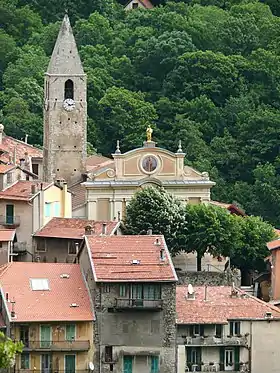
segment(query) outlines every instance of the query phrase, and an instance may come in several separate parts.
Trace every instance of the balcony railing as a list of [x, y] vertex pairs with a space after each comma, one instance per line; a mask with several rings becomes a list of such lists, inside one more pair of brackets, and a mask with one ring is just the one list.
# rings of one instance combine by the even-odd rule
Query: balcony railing
[[10, 216], [0, 215], [0, 225], [2, 225], [8, 227], [16, 227], [20, 225], [20, 216]]
[[118, 298], [116, 299], [115, 308], [118, 309], [122, 309], [149, 310], [161, 310], [162, 308], [162, 300], [157, 300], [137, 299], [133, 299], [129, 298], [126, 299], [122, 298]]
[[48, 368], [40, 370], [41, 369], [33, 369], [35, 370], [27, 369], [16, 369], [12, 371], [15, 373], [89, 373], [89, 369], [80, 370], [72, 369], [66, 370], [68, 369], [62, 370], [57, 370], [53, 368]]
[[225, 337], [223, 336], [220, 338], [213, 336], [199, 336], [195, 337], [187, 337], [183, 340], [186, 345], [199, 346], [204, 346], [202, 345], [211, 346], [217, 346], [221, 345], [228, 346], [247, 346], [248, 344], [248, 340], [246, 336], [229, 336]]
[[242, 373], [249, 372], [248, 364], [242, 363], [232, 363], [232, 364], [227, 366], [226, 367], [224, 363], [197, 363], [188, 362], [185, 368], [185, 372], [218, 372], [231, 371], [231, 373], [239, 372]]
[[23, 342], [24, 344], [24, 350], [41, 350], [62, 351], [85, 351], [89, 350], [90, 346], [90, 344], [89, 340], [82, 340], [76, 341], [78, 340], [68, 341], [44, 341], [40, 340], [42, 341], [29, 341]]

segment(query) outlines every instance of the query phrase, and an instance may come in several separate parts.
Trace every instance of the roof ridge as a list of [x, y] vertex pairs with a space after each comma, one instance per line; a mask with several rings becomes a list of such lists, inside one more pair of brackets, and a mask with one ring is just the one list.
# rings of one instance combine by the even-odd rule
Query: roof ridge
[[5, 137], [12, 139], [15, 141], [20, 143], [26, 146], [31, 147], [40, 151], [43, 152], [42, 149], [39, 148], [32, 145], [33, 144], [26, 143], [26, 142], [15, 138], [11, 136], [5, 134]]
[[268, 303], [250, 294], [249, 294], [237, 287], [236, 288], [237, 290], [243, 294], [245, 294], [250, 298], [263, 305], [266, 306], [274, 311], [275, 311], [280, 314], [280, 310], [279, 308]]

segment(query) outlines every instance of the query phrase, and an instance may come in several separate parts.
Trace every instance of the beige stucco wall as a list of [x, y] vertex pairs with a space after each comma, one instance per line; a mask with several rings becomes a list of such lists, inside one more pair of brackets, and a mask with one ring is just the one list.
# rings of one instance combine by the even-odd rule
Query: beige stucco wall
[[[58, 217], [72, 218], [72, 214], [71, 193], [67, 192], [67, 190], [63, 189], [62, 191], [61, 189], [53, 185], [44, 191], [44, 203], [49, 202], [47, 203], [59, 202], [60, 204], [60, 214]], [[54, 211], [52, 208], [51, 213], [51, 217], [46, 217], [44, 212], [44, 225], [51, 220], [54, 215]]]
[[279, 373], [280, 369], [280, 354], [279, 350], [280, 342], [280, 321], [262, 321], [256, 322], [252, 322], [252, 366], [251, 373]]

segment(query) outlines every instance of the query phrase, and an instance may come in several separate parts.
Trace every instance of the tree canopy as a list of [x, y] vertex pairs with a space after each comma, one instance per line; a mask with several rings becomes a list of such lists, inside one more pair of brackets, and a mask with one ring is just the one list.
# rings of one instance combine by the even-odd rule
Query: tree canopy
[[86, 0], [49, 1], [37, 0], [0, 0], [0, 111], [6, 133], [20, 139], [28, 132], [31, 144], [42, 144], [43, 122], [42, 118], [43, 78], [65, 9], [67, 8], [73, 27], [83, 64], [88, 77], [88, 146], [105, 155], [110, 155], [115, 146], [115, 141], [120, 140], [123, 152], [141, 144], [145, 136], [144, 129], [148, 122], [154, 129], [154, 137], [159, 146], [175, 151], [180, 137], [186, 155], [187, 163], [201, 171], [208, 171], [216, 185], [212, 190], [213, 199], [229, 202], [236, 201], [248, 214], [261, 215], [266, 220], [277, 225], [280, 220], [280, 174], [279, 151], [280, 115], [280, 2], [276, 0], [152, 0], [156, 7], [151, 10], [136, 10], [125, 12], [123, 8], [125, 1], [105, 0], [92, 1]]
[[0, 368], [10, 368], [14, 366], [15, 364], [15, 358], [16, 354], [21, 352], [24, 345], [20, 342], [14, 342], [9, 338], [4, 335], [4, 333], [0, 332]]

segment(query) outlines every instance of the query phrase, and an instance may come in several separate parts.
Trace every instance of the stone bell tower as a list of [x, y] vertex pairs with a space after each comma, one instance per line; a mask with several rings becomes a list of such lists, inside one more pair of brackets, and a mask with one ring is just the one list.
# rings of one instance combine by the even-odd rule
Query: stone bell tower
[[44, 118], [44, 152], [43, 156], [44, 180], [50, 181], [63, 178], [70, 186], [79, 181], [85, 169], [86, 153], [87, 116], [86, 85], [86, 76], [83, 69], [68, 16], [65, 14], [45, 77]]

